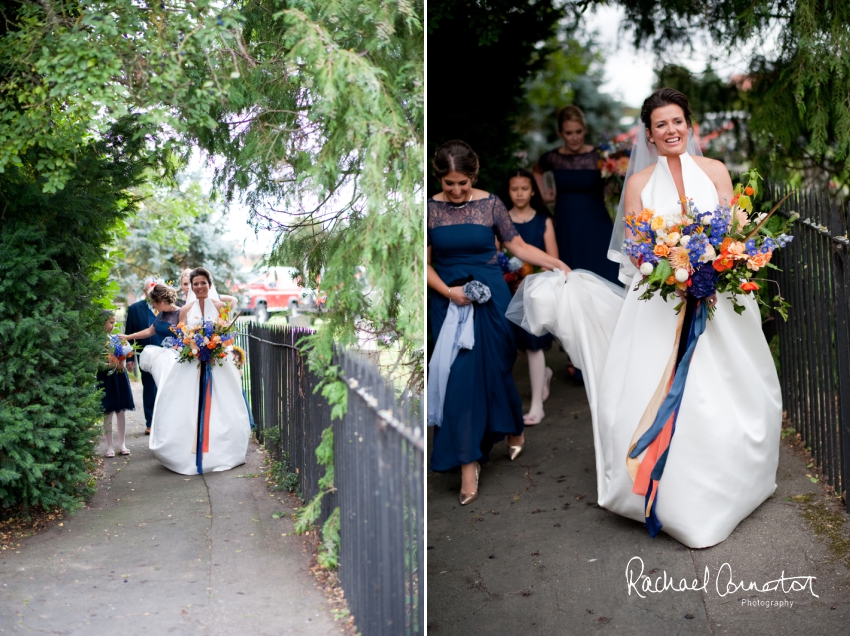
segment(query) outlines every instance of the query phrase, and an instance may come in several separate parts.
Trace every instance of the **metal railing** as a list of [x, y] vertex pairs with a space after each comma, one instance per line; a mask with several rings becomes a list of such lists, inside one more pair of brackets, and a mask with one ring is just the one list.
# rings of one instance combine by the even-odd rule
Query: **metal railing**
[[298, 343], [312, 331], [305, 329], [248, 324], [236, 341], [248, 353], [243, 377], [259, 439], [268, 438], [275, 460], [286, 459], [298, 476], [303, 501], [310, 501], [319, 491], [319, 478], [325, 473], [314, 455], [324, 429], [334, 426], [334, 490], [323, 498], [319, 523], [323, 523], [338, 505], [340, 513], [339, 579], [359, 633], [368, 636], [424, 634], [424, 445], [421, 410], [417, 399], [405, 394], [398, 396], [374, 365], [361, 358], [356, 352], [336, 351], [335, 359], [349, 388], [347, 414], [341, 419], [331, 420], [331, 409], [326, 399], [314, 391], [320, 379], [308, 369]]
[[[785, 249], [778, 252], [774, 262], [782, 271], [770, 270], [768, 277], [776, 279], [785, 298], [791, 305], [788, 322], [777, 316], [765, 324], [766, 336], [779, 335], [780, 377], [785, 415], [813, 456], [815, 466], [850, 508], [850, 501], [846, 496], [850, 474], [850, 330], [850, 265], [847, 204], [836, 201], [821, 193], [795, 192], [778, 211], [787, 216], [795, 212], [800, 217], [793, 227], [794, 241]], [[788, 191], [776, 186], [767, 186], [765, 199], [779, 200]]]

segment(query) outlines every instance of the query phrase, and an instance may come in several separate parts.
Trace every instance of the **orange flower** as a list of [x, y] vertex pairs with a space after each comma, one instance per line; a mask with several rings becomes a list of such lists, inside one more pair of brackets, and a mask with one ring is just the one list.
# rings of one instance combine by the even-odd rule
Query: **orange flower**
[[522, 277], [532, 274], [534, 270], [534, 266], [529, 263], [524, 263], [519, 272]]
[[637, 217], [638, 222], [647, 222], [651, 220], [653, 216], [653, 211], [649, 209], [644, 208]]
[[740, 289], [745, 292], [755, 291], [759, 290], [759, 286], [756, 282], [748, 281], [740, 284]]
[[748, 186], [747, 186], [744, 191], [747, 196], [751, 196], [754, 194], [754, 190], [752, 187]]
[[183, 340], [183, 342], [185, 345], [189, 345], [192, 343], [192, 339], [188, 338], [187, 338]]
[[687, 249], [680, 247], [674, 247], [670, 249], [668, 257], [670, 264], [674, 270], [679, 269], [685, 269], [689, 272], [692, 271], [689, 256]]
[[675, 275], [671, 275], [665, 279], [665, 284], [668, 285], [673, 285], [677, 283], [676, 278], [675, 280]]
[[718, 272], [722, 272], [726, 270], [731, 269], [734, 265], [734, 260], [727, 255], [721, 255], [720, 257], [713, 261], [713, 265], [714, 269]]
[[654, 254], [660, 257], [664, 257], [668, 256], [670, 249], [667, 245], [663, 244], [657, 244], [654, 249]]
[[765, 267], [770, 260], [771, 260], [772, 252], [765, 253], [767, 254], [759, 253], [750, 257], [747, 262], [747, 267], [753, 271], [757, 271], [761, 268]]

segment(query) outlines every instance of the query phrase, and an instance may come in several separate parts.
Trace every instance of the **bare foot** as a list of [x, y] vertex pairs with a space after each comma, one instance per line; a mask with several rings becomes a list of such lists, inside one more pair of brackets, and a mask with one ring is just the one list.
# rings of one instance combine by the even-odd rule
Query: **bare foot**
[[[550, 394], [550, 383], [553, 376], [553, 370], [547, 366], [545, 369], [544, 381], [544, 385], [542, 391], [541, 399], [544, 403], [547, 400]], [[543, 415], [542, 413], [540, 417], [535, 423], [539, 423], [540, 419], [542, 419]]]
[[527, 426], [531, 426], [539, 424], [545, 416], [545, 413], [541, 411], [542, 412], [530, 412], [524, 415], [523, 418], [524, 424]]

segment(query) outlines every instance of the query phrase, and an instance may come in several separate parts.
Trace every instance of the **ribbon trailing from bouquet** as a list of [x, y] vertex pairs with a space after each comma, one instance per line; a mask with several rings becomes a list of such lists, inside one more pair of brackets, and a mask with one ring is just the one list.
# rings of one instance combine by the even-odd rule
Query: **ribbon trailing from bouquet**
[[[634, 480], [633, 492], [645, 496], [645, 520], [650, 536], [655, 537], [663, 526], [655, 513], [658, 496], [658, 484], [665, 468], [671, 440], [674, 433], [692, 357], [698, 341], [705, 330], [709, 311], [708, 302], [698, 301], [692, 314], [686, 307], [682, 313], [686, 315], [680, 321], [679, 331], [671, 363], [656, 394], [656, 400], [662, 388], [666, 388], [666, 393], [650, 425], [631, 446], [628, 455], [627, 464]], [[681, 334], [686, 327], [688, 336], [684, 344], [684, 352], [679, 355], [681, 344]], [[644, 458], [637, 463], [637, 457], [646, 450]], [[647, 410], [653, 409], [653, 400]]]
[[196, 455], [196, 465], [198, 474], [203, 474], [203, 453], [209, 452], [210, 426], [211, 402], [213, 378], [212, 371], [212, 365], [208, 362], [201, 362], [199, 372], [199, 402], [195, 451]]

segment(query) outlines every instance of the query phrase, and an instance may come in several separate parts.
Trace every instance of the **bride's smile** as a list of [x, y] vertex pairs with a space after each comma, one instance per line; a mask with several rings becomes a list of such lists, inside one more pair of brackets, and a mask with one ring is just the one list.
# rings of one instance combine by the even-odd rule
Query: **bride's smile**
[[675, 104], [670, 104], [654, 110], [651, 115], [652, 125], [649, 131], [650, 142], [655, 144], [659, 154], [667, 156], [674, 155], [680, 155], [686, 151], [688, 135], [688, 124], [681, 107]]

